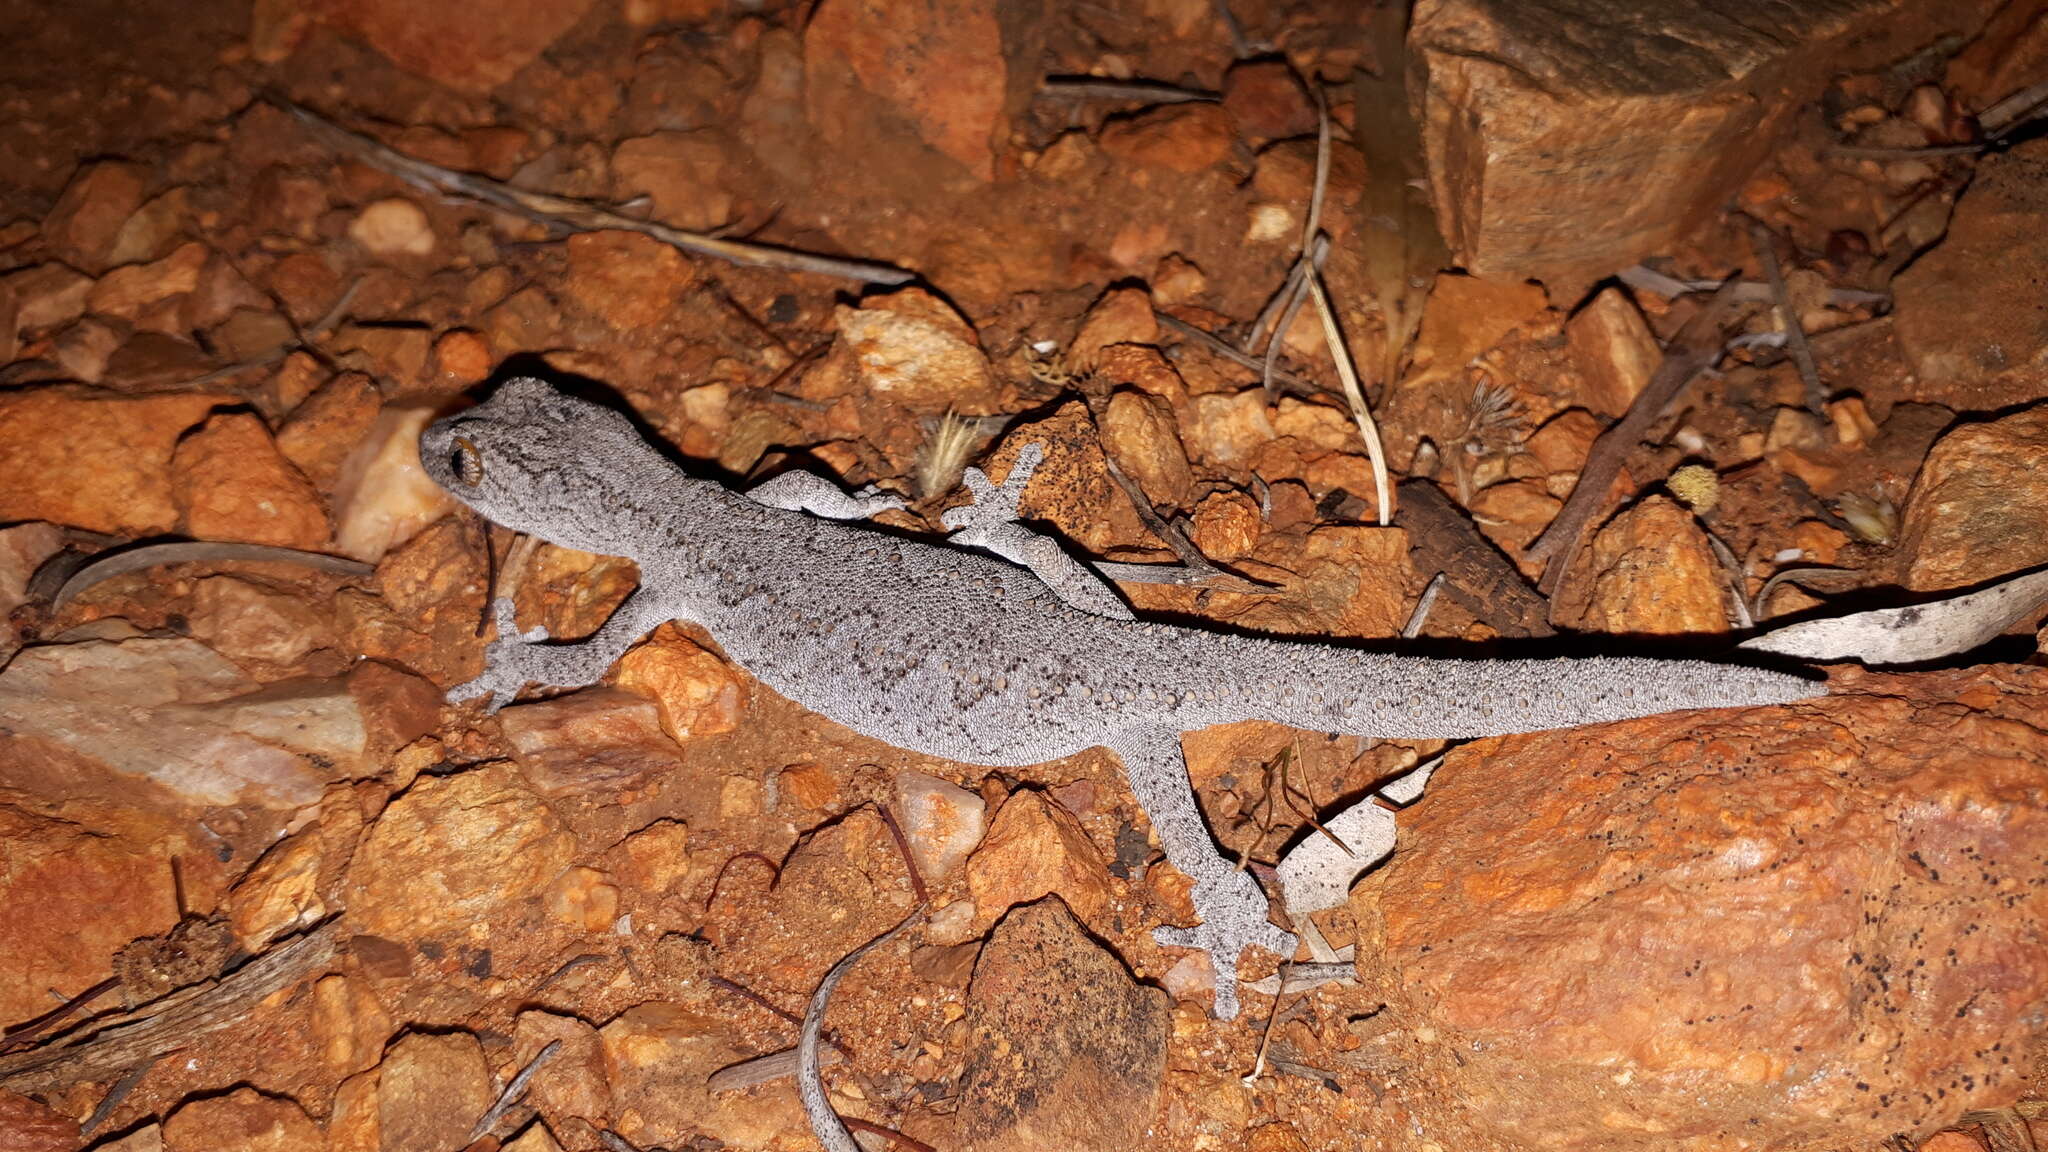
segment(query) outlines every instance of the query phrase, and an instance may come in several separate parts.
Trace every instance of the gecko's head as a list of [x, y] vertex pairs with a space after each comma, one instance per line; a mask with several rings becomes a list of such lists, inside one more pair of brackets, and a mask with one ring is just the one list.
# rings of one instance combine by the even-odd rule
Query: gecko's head
[[635, 490], [660, 472], [661, 459], [621, 413], [566, 394], [538, 379], [523, 377], [506, 381], [483, 403], [434, 422], [422, 432], [419, 445], [422, 464], [429, 476], [455, 498], [494, 523], [567, 547], [608, 554], [629, 555], [650, 493]]

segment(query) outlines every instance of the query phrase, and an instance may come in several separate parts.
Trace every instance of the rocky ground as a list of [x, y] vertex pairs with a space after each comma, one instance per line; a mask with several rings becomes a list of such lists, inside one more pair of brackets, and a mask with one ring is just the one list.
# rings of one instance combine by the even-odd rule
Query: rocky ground
[[[865, 958], [831, 1003], [825, 1083], [865, 1147], [948, 1149], [1886, 1148], [2010, 1152], [2048, 1146], [2048, 684], [2035, 617], [1968, 659], [1917, 671], [1833, 669], [1828, 699], [1769, 710], [1690, 713], [1453, 747], [1399, 825], [1400, 852], [1313, 922], [1357, 961], [1335, 984], [1246, 992], [1240, 1018], [1215, 1021], [1207, 962], [1150, 937], [1193, 911], [1108, 753], [1000, 773], [905, 753], [813, 717], [755, 684], [687, 623], [655, 632], [595, 687], [486, 714], [440, 693], [481, 669], [491, 588], [560, 637], [592, 632], [636, 585], [631, 563], [519, 539], [460, 510], [423, 477], [414, 444], [423, 424], [521, 370], [604, 385], [698, 471], [740, 485], [797, 466], [905, 495], [895, 528], [936, 534], [968, 461], [1003, 476], [1025, 443], [1047, 446], [1024, 510], [1102, 560], [1202, 558], [1228, 571], [1206, 585], [1123, 585], [1142, 613], [1271, 633], [1513, 651], [1715, 652], [1756, 624], [1963, 589], [2048, 562], [2048, 142], [2037, 138], [2048, 30], [2038, 3], [1843, 0], [1746, 16], [1665, 0], [1430, 0], [1397, 50], [1366, 8], [1273, 0], [719, 6], [707, 0], [536, 0], [435, 11], [373, 0], [95, 1], [14, 11], [0, 82], [0, 934], [0, 1151], [815, 1148], [786, 1069], [733, 1066], [792, 1046], [809, 995], [835, 961], [928, 902], [930, 917]], [[1445, 749], [1245, 724], [1187, 735], [1192, 775], [1218, 840], [1261, 876], [1324, 820]], [[1394, 484], [1384, 493], [1315, 305], [1258, 323], [1297, 265], [1311, 214], [1328, 244], [1320, 275]], [[405, 179], [394, 155], [606, 208], [610, 221], [446, 195]], [[863, 262], [869, 271], [679, 251], [647, 224]], [[62, 590], [49, 574], [112, 545], [199, 540]], [[1332, 130], [1318, 198], [1318, 103]]]

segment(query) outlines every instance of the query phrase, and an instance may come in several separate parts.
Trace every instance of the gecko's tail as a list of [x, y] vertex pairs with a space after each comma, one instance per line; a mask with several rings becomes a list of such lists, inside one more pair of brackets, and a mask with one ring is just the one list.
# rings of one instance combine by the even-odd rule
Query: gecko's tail
[[1287, 645], [1285, 681], [1265, 685], [1265, 706], [1246, 713], [1298, 727], [1380, 738], [1455, 738], [1488, 736], [1592, 724], [1688, 709], [1766, 706], [1813, 698], [1827, 693], [1824, 681], [1780, 671], [1707, 661], [1617, 657], [1528, 660], [1462, 660], [1410, 657], [1305, 645]]

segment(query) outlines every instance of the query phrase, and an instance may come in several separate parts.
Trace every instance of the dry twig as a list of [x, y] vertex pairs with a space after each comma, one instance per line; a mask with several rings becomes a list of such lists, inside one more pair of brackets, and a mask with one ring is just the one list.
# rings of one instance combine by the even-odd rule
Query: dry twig
[[1771, 288], [1775, 309], [1786, 338], [1787, 348], [1804, 383], [1807, 407], [1814, 415], [1825, 417], [1826, 394], [1810, 344], [1790, 297], [1776, 251], [1775, 237], [1765, 225], [1752, 218], [1749, 222], [1750, 236]]
[[424, 190], [474, 200], [554, 228], [570, 231], [614, 230], [636, 232], [683, 251], [741, 265], [819, 274], [881, 285], [900, 285], [915, 278], [913, 273], [886, 264], [828, 256], [767, 245], [725, 239], [635, 219], [573, 199], [528, 191], [488, 178], [435, 165], [405, 155], [370, 138], [344, 129], [307, 109], [280, 98], [278, 104], [334, 149]]
[[1667, 345], [1663, 360], [1621, 420], [1604, 431], [1593, 446], [1570, 496], [1547, 529], [1523, 551], [1525, 556], [1548, 559], [1538, 588], [1551, 592], [1576, 551], [1582, 534], [1602, 507], [1627, 456], [1680, 393], [1699, 374], [1712, 366], [1721, 356], [1723, 320], [1731, 304], [1736, 281], [1729, 279]]
[[234, 1025], [266, 997], [306, 976], [325, 970], [335, 954], [337, 927], [333, 921], [281, 943], [222, 977], [182, 989], [109, 1019], [89, 1021], [30, 1050], [0, 1058], [0, 1085], [17, 1092], [44, 1091], [70, 1083], [124, 1071], [191, 1043], [195, 1038]]

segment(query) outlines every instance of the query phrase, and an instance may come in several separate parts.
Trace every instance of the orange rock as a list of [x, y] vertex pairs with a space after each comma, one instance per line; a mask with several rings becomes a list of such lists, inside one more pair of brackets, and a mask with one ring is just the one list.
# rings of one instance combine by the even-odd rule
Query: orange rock
[[1260, 389], [1254, 388], [1232, 393], [1198, 395], [1180, 414], [1183, 440], [1197, 459], [1225, 470], [1235, 471], [1248, 464], [1257, 453], [1278, 436], [1265, 396]]
[[[1165, 401], [1170, 410], [1177, 410], [1188, 402], [1188, 388], [1174, 367], [1157, 348], [1140, 343], [1113, 343], [1102, 347], [1093, 357], [1095, 378], [1114, 386], [1129, 386]], [[1157, 328], [1148, 304], [1144, 314], [1156, 340]], [[1105, 330], [1104, 337], [1113, 334]]]
[[676, 761], [675, 745], [662, 731], [656, 705], [640, 695], [610, 687], [599, 686], [505, 709], [499, 719], [522, 772], [543, 794], [558, 795], [618, 789], [632, 785], [647, 774], [672, 768]]
[[1023, 446], [1036, 443], [1043, 447], [1044, 459], [1026, 488], [1021, 507], [1024, 518], [1045, 520], [1055, 526], [1059, 533], [1086, 552], [1099, 555], [1123, 544], [1151, 544], [1151, 538], [1123, 491], [1109, 474], [1101, 437], [1084, 403], [1078, 400], [1064, 404], [1047, 417], [1012, 429], [981, 465], [995, 483], [1005, 480]]
[[1149, 284], [1154, 298], [1162, 305], [1191, 304], [1206, 295], [1209, 287], [1208, 278], [1199, 266], [1176, 253], [1170, 253], [1159, 261], [1149, 277]]
[[1176, 431], [1172, 415], [1164, 402], [1134, 389], [1119, 389], [1111, 398], [1100, 421], [1104, 447], [1128, 477], [1135, 481], [1154, 507], [1179, 508], [1187, 502], [1195, 481], [1184, 450]]
[[1724, 632], [1730, 627], [1725, 605], [1725, 586], [1721, 568], [1693, 515], [1666, 497], [1654, 496], [1613, 518], [1595, 537], [1588, 566], [1594, 574], [1590, 602], [1573, 627], [1613, 634], [1674, 634]]
[[837, 309], [838, 342], [832, 355], [845, 358], [861, 387], [873, 398], [928, 412], [956, 411], [967, 415], [992, 410], [997, 387], [972, 327], [945, 303], [918, 288], [907, 288], [864, 300], [861, 308], [841, 306]]
[[1981, 9], [1956, 5], [1903, 12], [1892, 0], [1860, 0], [1831, 7], [1788, 6], [1756, 19], [1705, 4], [1647, 0], [1595, 0], [1570, 20], [1544, 20], [1511, 3], [1453, 0], [1419, 8], [1408, 35], [1412, 79], [1420, 81], [1419, 116], [1436, 212], [1442, 233], [1462, 265], [1487, 278], [1544, 280], [1565, 298], [1675, 239], [1728, 201], [1796, 114], [1835, 76], [1891, 60], [1949, 31], [1973, 36]]
[[349, 224], [348, 236], [371, 255], [381, 260], [426, 257], [434, 251], [436, 240], [426, 214], [418, 205], [403, 197], [392, 197], [376, 201], [364, 207]]
[[282, 456], [260, 419], [248, 413], [229, 412], [217, 415], [179, 444], [171, 462], [173, 496], [179, 508], [182, 530], [198, 539], [239, 541], [312, 549], [325, 547], [329, 534], [328, 520], [318, 492]]
[[42, 237], [62, 260], [90, 273], [104, 269], [118, 241], [120, 227], [142, 204], [149, 171], [142, 165], [116, 161], [103, 161], [81, 169], [71, 180], [42, 224]]
[[0, 327], [0, 341], [10, 340], [20, 332], [41, 333], [62, 327], [82, 315], [95, 281], [60, 263], [51, 262], [0, 275], [0, 317], [11, 307], [14, 319], [11, 327]]
[[480, 382], [488, 377], [492, 368], [492, 353], [488, 342], [481, 334], [469, 329], [452, 329], [438, 337], [434, 345], [434, 360], [439, 381], [464, 387]]
[[348, 1076], [377, 1066], [394, 1026], [365, 979], [334, 972], [315, 981], [312, 990], [311, 1026], [315, 1046], [327, 1068], [338, 1076]]
[[665, 819], [638, 830], [624, 840], [616, 850], [623, 858], [615, 869], [622, 883], [635, 892], [658, 897], [666, 894], [690, 872], [689, 848], [690, 836], [688, 827], [679, 821]]
[[1298, 542], [1299, 554], [1263, 554], [1259, 558], [1286, 568], [1286, 572], [1253, 571], [1261, 578], [1279, 582], [1278, 594], [1244, 595], [1224, 591], [1210, 594], [1210, 617], [1259, 631], [1301, 636], [1385, 637], [1397, 635], [1411, 611], [1406, 530], [1354, 525], [1331, 525], [1315, 529]]
[[581, 19], [591, 0], [522, 0], [512, 9], [425, 9], [397, 0], [349, 0], [317, 10], [321, 22], [354, 34], [400, 67], [469, 94], [480, 94], [506, 82]]
[[1610, 287], [1600, 292], [1566, 322], [1567, 348], [1583, 387], [1576, 398], [1598, 413], [1611, 419], [1622, 416], [1663, 359], [1661, 347], [1635, 304], [1621, 289]]
[[[1013, 75], [1005, 51], [1005, 18], [993, 0], [934, 0], [906, 10], [881, 0], [831, 0], [814, 11], [804, 30], [803, 55], [806, 109], [812, 127], [823, 140], [884, 147], [903, 125], [925, 146], [957, 163], [976, 182], [995, 176], [995, 148], [1007, 138], [1012, 89], [1023, 97], [1025, 77]], [[1042, 36], [1021, 14], [1011, 20], [1017, 33]]]
[[1263, 526], [1259, 505], [1246, 493], [1232, 490], [1212, 494], [1202, 500], [1193, 512], [1190, 540], [1209, 559], [1227, 563], [1249, 555], [1258, 543]]
[[1075, 369], [1093, 369], [1106, 349], [1120, 344], [1155, 345], [1159, 338], [1159, 329], [1149, 296], [1142, 288], [1116, 288], [1107, 292], [1092, 305], [1069, 347], [1066, 360]]
[[70, 388], [29, 388], [0, 393], [0, 476], [0, 521], [41, 520], [107, 533], [142, 536], [168, 532], [175, 526], [178, 513], [172, 502], [171, 458], [179, 437], [213, 407], [230, 399], [213, 394], [171, 394], [123, 397]]
[[198, 286], [200, 274], [211, 254], [204, 244], [194, 241], [181, 246], [169, 256], [152, 263], [126, 265], [106, 273], [93, 287], [87, 299], [88, 310], [96, 314], [133, 320], [148, 307], [171, 297], [189, 294]]
[[424, 407], [383, 408], [343, 463], [334, 485], [336, 551], [365, 562], [380, 562], [392, 549], [402, 547], [457, 507], [453, 499], [427, 476], [419, 461], [418, 435], [437, 415], [436, 409]]
[[871, 808], [861, 808], [808, 834], [791, 852], [771, 890], [767, 869], [737, 865], [725, 872], [702, 933], [722, 951], [747, 956], [768, 986], [795, 991], [814, 988], [819, 978], [840, 957], [898, 922], [911, 908], [912, 894], [903, 858], [880, 816]]
[[431, 354], [431, 335], [426, 329], [414, 327], [366, 324], [344, 324], [327, 338], [326, 343], [345, 367], [369, 373], [387, 382], [397, 391], [407, 391], [427, 380], [427, 364]]
[[511, 1057], [513, 1067], [526, 1067], [550, 1042], [560, 1044], [545, 1066], [550, 1074], [533, 1078], [527, 1102], [556, 1123], [566, 1116], [581, 1119], [598, 1128], [608, 1127], [612, 1108], [612, 1096], [606, 1072], [604, 1049], [598, 1031], [580, 1018], [535, 1009], [521, 1012], [514, 1024]]
[[568, 863], [576, 845], [549, 808], [509, 767], [498, 763], [450, 777], [419, 779], [380, 814], [351, 865], [344, 902], [354, 927], [365, 933], [403, 940], [454, 930], [469, 931], [511, 914], [518, 903], [539, 896]]
[[1403, 853], [1353, 890], [1363, 997], [1385, 999], [1407, 1027], [1434, 1031], [1439, 1042], [1402, 1048], [1450, 1103], [1431, 1124], [1446, 1147], [1622, 1149], [1711, 1145], [1735, 1130], [1756, 1147], [1849, 1147], [1949, 1126], [1970, 1109], [2003, 1107], [2027, 1091], [2021, 1057], [2048, 991], [2047, 890], [2032, 882], [2048, 852], [2047, 744], [2030, 734], [2048, 717], [2048, 669], [2007, 665], [1909, 675], [1846, 674], [1826, 699], [1786, 708], [1697, 712], [1478, 743], [1452, 751], [1432, 779], [1428, 801], [1403, 813]]
[[1239, 62], [1225, 73], [1222, 104], [1239, 133], [1255, 147], [1268, 141], [1313, 133], [1317, 130], [1317, 116], [1306, 89], [1287, 61], [1274, 58]]
[[620, 688], [653, 701], [658, 709], [662, 731], [679, 744], [697, 737], [720, 734], [735, 729], [746, 700], [741, 678], [726, 662], [689, 639], [673, 625], [665, 625], [620, 660], [615, 681]]
[[260, 952], [270, 941], [324, 918], [330, 909], [319, 890], [322, 844], [316, 830], [304, 830], [272, 846], [243, 877], [230, 895], [229, 925], [242, 949], [252, 953]]
[[1913, 369], [1912, 399], [1970, 411], [1989, 411], [2038, 400], [2048, 389], [2048, 341], [2027, 308], [1982, 306], [1985, 300], [2030, 300], [2048, 269], [2048, 250], [2041, 244], [2048, 213], [2036, 195], [2044, 172], [2048, 170], [2048, 141], [2031, 140], [2001, 155], [1987, 157], [1954, 209], [1940, 241], [1896, 278], [1895, 328], [1899, 344]]
[[1230, 118], [1220, 105], [1201, 103], [1186, 103], [1156, 108], [1106, 126], [1100, 134], [1100, 145], [1104, 153], [1128, 163], [1191, 175], [1222, 164], [1230, 158], [1235, 141]]
[[1056, 898], [1011, 912], [981, 951], [968, 993], [966, 1053], [957, 1123], [961, 1143], [983, 1152], [1022, 1152], [1039, 1149], [1107, 1150], [1145, 1148], [1157, 1108], [1167, 1057], [1169, 1015], [1165, 994], [1132, 981], [1119, 958], [1096, 942]]
[[1961, 424], [1937, 441], [1921, 467], [1903, 513], [1902, 539], [1907, 560], [1905, 586], [1925, 591], [1959, 588], [2048, 562], [2048, 532], [2040, 509], [2048, 506], [2048, 478], [2040, 464], [2048, 458], [2048, 404], [2039, 404], [1993, 421]]
[[673, 227], [701, 231], [731, 223], [735, 199], [726, 186], [731, 144], [722, 132], [710, 128], [687, 132], [665, 131], [621, 141], [614, 151], [611, 166], [613, 196], [622, 202], [644, 194], [652, 201], [655, 218]]
[[7, 1152], [70, 1152], [80, 1146], [80, 1125], [78, 1121], [36, 1100], [10, 1091], [0, 1090], [0, 1148]]
[[780, 789], [798, 806], [813, 811], [824, 811], [833, 805], [838, 795], [838, 785], [832, 773], [822, 766], [814, 763], [803, 763], [784, 768], [778, 776]]
[[894, 781], [896, 812], [921, 875], [928, 883], [939, 883], [951, 875], [981, 842], [986, 825], [986, 803], [979, 794], [917, 771], [898, 771]]
[[616, 1131], [635, 1147], [677, 1147], [702, 1132], [719, 1105], [704, 1085], [710, 1074], [746, 1055], [737, 1050], [728, 1024], [717, 1016], [693, 1011], [679, 1004], [656, 1001], [637, 1004], [608, 1021], [600, 1031], [604, 1070], [614, 1102]]
[[1014, 793], [999, 809], [984, 840], [967, 860], [965, 877], [975, 905], [978, 924], [985, 929], [1012, 908], [1056, 893], [1084, 922], [1091, 921], [1106, 908], [1112, 891], [1106, 864], [1077, 820], [1067, 811], [1038, 792], [1027, 790]]
[[578, 865], [565, 870], [546, 890], [544, 901], [550, 915], [558, 921], [578, 931], [595, 934], [609, 932], [618, 916], [620, 897], [619, 887], [602, 870]]
[[264, 1094], [243, 1086], [221, 1096], [200, 1096], [179, 1106], [162, 1124], [164, 1152], [327, 1152], [329, 1146], [323, 1132], [297, 1103], [288, 1098]]
[[698, 275], [693, 263], [675, 248], [634, 232], [600, 231], [575, 234], [568, 240], [569, 274], [563, 286], [567, 304], [585, 316], [602, 322], [614, 333], [631, 333], [654, 327], [669, 319]]
[[1950, 1129], [1933, 1134], [1917, 1144], [1915, 1152], [1987, 1152], [1987, 1145], [1973, 1134], [1960, 1130]]
[[1602, 422], [1586, 409], [1574, 408], [1560, 413], [1548, 421], [1528, 438], [1526, 449], [1545, 473], [1544, 486], [1550, 494], [1561, 498], [1567, 496], [1575, 485], [1580, 471], [1589, 457], [1593, 445], [1604, 430]]
[[337, 375], [297, 405], [276, 432], [277, 447], [290, 463], [322, 490], [332, 491], [347, 459], [372, 428], [382, 407], [381, 394], [370, 376], [355, 371]]
[[385, 1056], [377, 1072], [376, 1107], [381, 1144], [385, 1152], [398, 1152], [402, 1149], [462, 1148], [475, 1119], [491, 1106], [496, 1094], [478, 1037], [465, 1031], [436, 1034], [416, 1032], [399, 1037]]
[[336, 1088], [332, 1107], [327, 1122], [330, 1152], [382, 1152], [375, 1093], [379, 1074], [373, 1068], [350, 1076]]
[[1427, 381], [1455, 377], [1473, 359], [1493, 347], [1513, 331], [1541, 315], [1548, 303], [1543, 287], [1509, 278], [1485, 279], [1475, 276], [1445, 273], [1437, 277], [1426, 301], [1412, 356], [1415, 367], [1402, 386], [1412, 389]]

